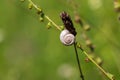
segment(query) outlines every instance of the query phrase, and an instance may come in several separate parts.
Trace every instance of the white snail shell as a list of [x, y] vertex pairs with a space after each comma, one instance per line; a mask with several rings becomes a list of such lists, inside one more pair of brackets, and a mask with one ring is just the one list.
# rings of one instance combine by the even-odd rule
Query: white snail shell
[[60, 40], [64, 45], [68, 46], [72, 45], [75, 41], [75, 36], [72, 34], [66, 29], [62, 31], [60, 35]]

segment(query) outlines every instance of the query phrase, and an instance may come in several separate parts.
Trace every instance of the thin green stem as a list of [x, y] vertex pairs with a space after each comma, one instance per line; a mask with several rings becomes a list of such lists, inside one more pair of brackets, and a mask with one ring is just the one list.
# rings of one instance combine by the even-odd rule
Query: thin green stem
[[82, 70], [79, 58], [76, 46], [76, 43], [74, 43], [74, 47], [76, 55], [76, 57], [79, 69], [81, 79], [84, 80], [84, 76]]
[[45, 18], [53, 24], [58, 30], [62, 31], [62, 30], [54, 21], [53, 23], [53, 19], [52, 21], [46, 14], [45, 17]]
[[39, 7], [30, 0], [28, 0], [34, 7], [35, 9], [40, 10], [40, 8], [37, 8]]
[[[51, 19], [46, 15], [44, 15], [47, 20], [53, 24], [51, 25], [54, 25], [58, 30], [62, 31], [62, 29]], [[32, 0], [28, 0], [28, 2], [30, 2], [36, 10], [39, 10], [37, 11], [42, 10], [35, 4], [34, 4]]]
[[110, 77], [106, 71], [101, 67], [89, 56], [87, 52], [80, 48], [83, 52], [89, 59], [89, 60], [93, 63], [99, 68], [101, 72], [103, 72], [105, 76], [109, 78], [110, 80], [114, 80], [114, 79]]

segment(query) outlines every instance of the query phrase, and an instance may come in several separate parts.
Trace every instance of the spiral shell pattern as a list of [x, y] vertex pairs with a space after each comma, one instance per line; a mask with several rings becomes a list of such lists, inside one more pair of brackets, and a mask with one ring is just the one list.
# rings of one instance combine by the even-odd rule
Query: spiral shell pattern
[[72, 45], [75, 41], [75, 36], [72, 34], [66, 29], [62, 31], [60, 35], [60, 40], [64, 45], [68, 46]]

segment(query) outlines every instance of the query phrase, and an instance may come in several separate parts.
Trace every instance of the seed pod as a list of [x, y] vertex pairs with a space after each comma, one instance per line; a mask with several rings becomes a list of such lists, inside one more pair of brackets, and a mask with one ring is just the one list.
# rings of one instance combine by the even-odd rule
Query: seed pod
[[86, 24], [84, 27], [83, 25], [83, 27], [85, 31], [89, 31], [90, 30], [90, 26]]
[[48, 22], [47, 27], [47, 29], [50, 29], [52, 26], [51, 22]]
[[61, 29], [64, 30], [64, 26], [60, 26]]
[[69, 32], [75, 36], [76, 36], [77, 32], [76, 32], [71, 19], [69, 15], [65, 12], [62, 12], [60, 15], [61, 18], [63, 22], [65, 27]]
[[28, 8], [31, 9], [33, 8], [33, 4], [29, 3]]
[[43, 22], [44, 20], [45, 19], [41, 17], [39, 18], [40, 22]]
[[39, 14], [43, 13], [42, 10], [43, 9], [38, 9], [37, 12], [37, 14]]

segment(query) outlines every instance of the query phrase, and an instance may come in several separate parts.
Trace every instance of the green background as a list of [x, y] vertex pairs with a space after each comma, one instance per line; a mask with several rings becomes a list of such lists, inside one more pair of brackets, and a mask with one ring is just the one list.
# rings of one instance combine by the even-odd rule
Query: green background
[[[46, 29], [46, 25], [48, 21], [46, 20], [42, 24], [38, 19], [40, 18], [38, 17], [35, 10], [28, 10], [28, 2], [27, 0], [23, 3], [18, 0], [1, 0], [0, 3], [0, 80], [80, 80], [79, 77], [78, 67], [77, 64], [74, 50], [73, 46], [65, 46], [60, 42], [59, 37], [60, 31], [57, 30], [53, 27], [49, 30]], [[105, 70], [111, 73], [115, 76], [116, 80], [120, 80], [120, 41], [120, 22], [118, 19], [119, 13], [116, 13], [114, 9], [114, 4], [113, 0], [77, 0], [73, 1], [73, 2], [77, 3], [78, 7], [77, 9], [79, 14], [81, 15], [82, 19], [91, 26], [91, 30], [86, 34], [88, 35], [95, 46], [95, 54], [100, 57], [103, 61], [103, 65], [102, 65]], [[71, 0], [35, 0], [32, 2], [34, 2], [42, 8], [46, 15], [47, 15], [54, 21], [59, 25], [63, 24], [59, 16], [59, 14], [63, 11], [69, 12], [73, 21], [74, 13], [72, 6], [69, 2]], [[83, 54], [82, 54], [80, 50], [78, 50], [82, 68], [84, 76], [85, 76], [85, 80], [110, 80], [104, 76], [93, 63], [87, 63], [83, 60], [87, 57]], [[75, 28], [76, 28], [78, 33], [77, 35], [77, 39], [83, 46], [85, 45], [84, 41], [81, 37], [82, 28], [74, 22]]]

